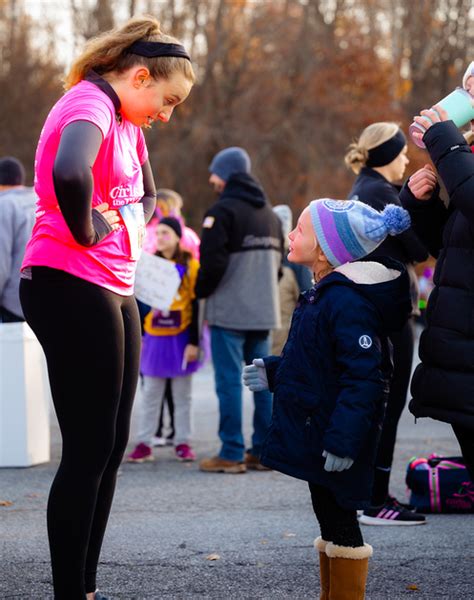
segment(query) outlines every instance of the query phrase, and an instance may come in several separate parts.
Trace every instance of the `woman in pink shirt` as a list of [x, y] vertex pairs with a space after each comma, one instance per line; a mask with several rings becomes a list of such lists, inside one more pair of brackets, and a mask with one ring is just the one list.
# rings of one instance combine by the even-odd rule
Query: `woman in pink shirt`
[[139, 372], [140, 344], [140, 322], [133, 292], [134, 276], [146, 225], [155, 209], [155, 188], [142, 129], [156, 120], [168, 122], [175, 107], [187, 98], [195, 79], [189, 56], [177, 40], [161, 33], [159, 22], [152, 18], [137, 18], [90, 41], [66, 78], [66, 94], [51, 108], [40, 137], [35, 160], [35, 190], [38, 196], [36, 223], [22, 263], [21, 301], [25, 316], [43, 346], [47, 358], [51, 389], [63, 440], [62, 459], [50, 492], [48, 507], [48, 529], [56, 600], [104, 599], [96, 588], [96, 572], [102, 541], [114, 493], [116, 474], [128, 441], [131, 409]]

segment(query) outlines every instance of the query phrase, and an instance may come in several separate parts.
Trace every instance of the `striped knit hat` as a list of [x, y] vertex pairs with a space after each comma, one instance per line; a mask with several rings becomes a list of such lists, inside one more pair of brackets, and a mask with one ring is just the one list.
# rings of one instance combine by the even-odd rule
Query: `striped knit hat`
[[363, 203], [355, 200], [335, 200], [327, 199], [312, 200], [309, 206], [312, 223], [318, 242], [328, 261], [333, 267], [362, 258], [370, 253], [382, 243], [388, 235], [397, 235], [409, 228], [411, 223], [408, 212], [401, 207], [393, 204], [387, 205], [381, 213]]

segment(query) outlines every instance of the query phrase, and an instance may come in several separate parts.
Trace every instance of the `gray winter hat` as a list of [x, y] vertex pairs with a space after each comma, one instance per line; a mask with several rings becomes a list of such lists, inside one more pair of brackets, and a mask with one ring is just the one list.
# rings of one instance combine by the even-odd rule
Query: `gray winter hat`
[[223, 180], [226, 181], [235, 173], [250, 173], [251, 169], [251, 161], [247, 152], [243, 149], [239, 147], [229, 147], [218, 152], [214, 157], [209, 167], [209, 171], [215, 174]]

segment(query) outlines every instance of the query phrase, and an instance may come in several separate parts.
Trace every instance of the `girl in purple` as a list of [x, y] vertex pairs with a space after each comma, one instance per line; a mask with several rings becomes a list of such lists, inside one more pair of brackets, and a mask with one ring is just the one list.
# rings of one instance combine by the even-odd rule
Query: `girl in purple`
[[194, 461], [196, 457], [191, 445], [191, 407], [192, 375], [203, 365], [199, 358], [199, 332], [198, 301], [195, 296], [195, 286], [200, 263], [181, 245], [183, 230], [179, 221], [173, 217], [163, 217], [157, 226], [156, 237], [157, 250], [156, 255], [174, 263], [180, 277], [180, 285], [171, 304], [167, 310], [150, 310], [145, 319], [141, 371], [143, 378], [141, 389], [141, 407], [136, 447], [127, 458], [128, 462], [140, 463], [154, 460], [152, 442], [165, 392], [167, 380], [170, 379], [174, 405], [174, 421], [175, 433], [174, 440], [176, 456], [180, 461]]
[[130, 414], [139, 372], [140, 324], [133, 288], [135, 270], [146, 225], [155, 208], [155, 188], [142, 129], [156, 120], [168, 122], [175, 106], [186, 100], [195, 79], [189, 56], [177, 40], [161, 33], [159, 22], [152, 18], [137, 18], [90, 41], [66, 78], [66, 94], [55, 104], [47, 118], [38, 145], [35, 163], [35, 190], [38, 196], [36, 223], [22, 264], [21, 300], [25, 317], [45, 350], [52, 393], [63, 441], [61, 462], [50, 492], [47, 517], [55, 599], [62, 600], [104, 600], [96, 586], [96, 569], [115, 487], [116, 474], [128, 441]]

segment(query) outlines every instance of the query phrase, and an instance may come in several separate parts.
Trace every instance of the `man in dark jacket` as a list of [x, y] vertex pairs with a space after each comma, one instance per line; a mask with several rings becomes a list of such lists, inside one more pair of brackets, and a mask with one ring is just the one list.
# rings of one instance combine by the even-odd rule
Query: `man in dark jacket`
[[258, 182], [252, 176], [250, 158], [244, 149], [232, 147], [223, 150], [216, 155], [210, 165], [210, 183], [220, 195], [218, 200], [207, 212], [204, 217], [200, 250], [201, 264], [196, 287], [197, 298], [206, 298], [206, 317], [210, 327], [216, 391], [219, 401], [219, 436], [223, 445], [218, 455], [201, 461], [200, 470], [211, 472], [242, 473], [248, 468], [262, 469], [259, 458], [262, 443], [271, 419], [272, 397], [269, 391], [255, 392], [254, 430], [250, 449], [246, 454], [242, 428], [242, 385], [241, 380], [243, 364], [269, 353], [269, 331], [280, 326], [280, 313], [278, 287], [278, 274], [281, 262], [283, 242], [280, 223]]
[[416, 172], [402, 190], [400, 197], [404, 206], [409, 210], [415, 230], [437, 260], [434, 281], [435, 287], [429, 298], [427, 310], [427, 327], [420, 339], [420, 363], [414, 374], [411, 387], [412, 397], [409, 408], [416, 417], [429, 417], [450, 423], [458, 440], [471, 477], [474, 482], [474, 218], [474, 155], [455, 125], [441, 108], [435, 106], [436, 110], [422, 111], [423, 117], [414, 118], [426, 129], [423, 140], [449, 195], [449, 204], [447, 208], [439, 197], [439, 188], [433, 169], [428, 165]]

